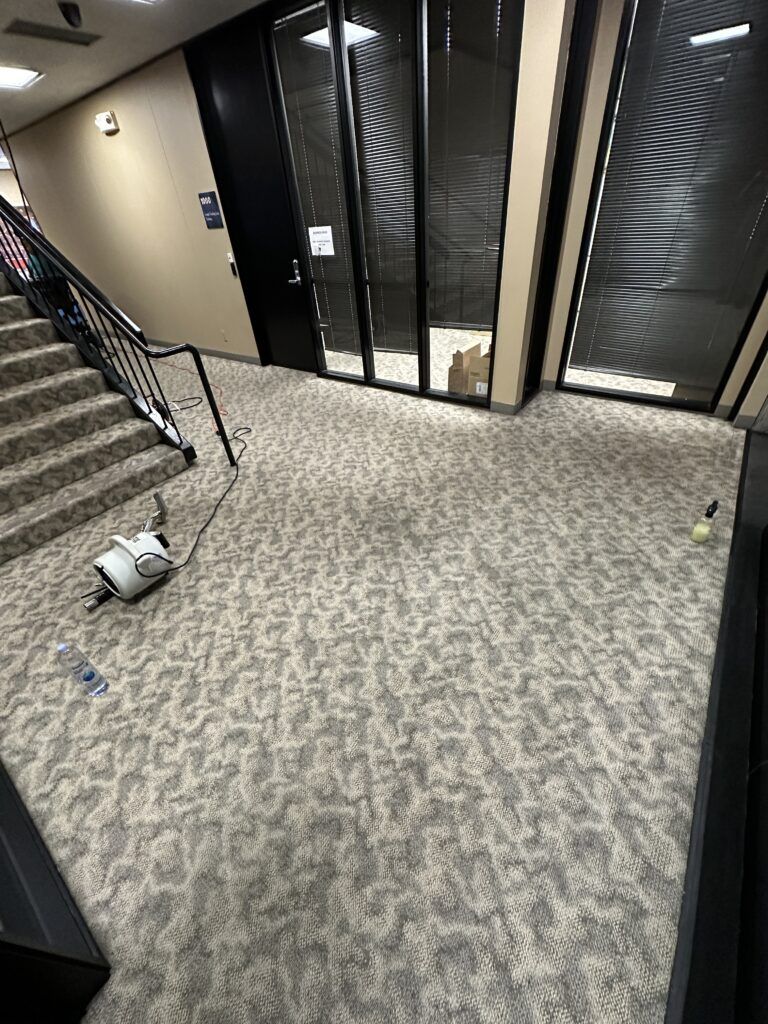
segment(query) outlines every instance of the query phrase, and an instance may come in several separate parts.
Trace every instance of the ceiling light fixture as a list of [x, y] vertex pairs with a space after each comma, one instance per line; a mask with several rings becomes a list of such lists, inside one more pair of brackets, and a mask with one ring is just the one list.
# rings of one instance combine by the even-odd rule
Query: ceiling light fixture
[[[347, 46], [350, 46], [378, 35], [379, 33], [366, 27], [349, 22], [344, 20], [344, 33]], [[312, 45], [330, 48], [330, 44], [329, 29], [325, 27], [302, 37], [302, 40]]]
[[690, 43], [694, 46], [699, 46], [712, 44], [722, 42], [747, 35], [751, 30], [751, 23], [748, 22], [690, 36]]
[[11, 89], [23, 89], [37, 81], [42, 77], [42, 73], [35, 70], [20, 67], [4, 66], [0, 66], [0, 88]]

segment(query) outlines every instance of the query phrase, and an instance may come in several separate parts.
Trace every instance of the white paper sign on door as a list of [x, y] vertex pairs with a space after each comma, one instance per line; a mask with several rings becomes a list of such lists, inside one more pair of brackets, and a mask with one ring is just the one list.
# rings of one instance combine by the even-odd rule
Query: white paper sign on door
[[311, 254], [315, 256], [335, 256], [332, 231], [332, 226], [309, 226], [308, 231], [311, 250]]

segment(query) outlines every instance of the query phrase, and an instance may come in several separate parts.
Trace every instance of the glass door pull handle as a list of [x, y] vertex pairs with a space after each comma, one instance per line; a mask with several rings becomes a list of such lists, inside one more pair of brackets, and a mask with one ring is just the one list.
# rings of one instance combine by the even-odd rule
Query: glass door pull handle
[[294, 259], [293, 264], [294, 277], [288, 280], [289, 285], [301, 285], [301, 280], [298, 260]]

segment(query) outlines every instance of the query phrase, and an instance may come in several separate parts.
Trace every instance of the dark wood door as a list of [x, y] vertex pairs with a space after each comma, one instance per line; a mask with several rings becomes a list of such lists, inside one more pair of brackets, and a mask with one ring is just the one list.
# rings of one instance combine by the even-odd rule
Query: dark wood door
[[218, 28], [186, 45], [185, 55], [196, 94], [209, 152], [234, 248], [242, 284], [262, 362], [315, 372], [318, 368], [308, 288], [288, 283], [294, 278], [294, 260], [301, 260], [292, 214], [270, 90], [261, 13], [257, 9]]

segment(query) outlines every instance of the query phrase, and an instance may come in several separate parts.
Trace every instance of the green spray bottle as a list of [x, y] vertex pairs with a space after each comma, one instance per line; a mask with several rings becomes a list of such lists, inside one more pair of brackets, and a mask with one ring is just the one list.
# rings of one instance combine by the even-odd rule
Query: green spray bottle
[[712, 531], [714, 519], [717, 513], [719, 505], [719, 501], [713, 501], [707, 508], [705, 513], [696, 523], [693, 528], [691, 535], [691, 540], [697, 543], [703, 543], [709, 540]]

